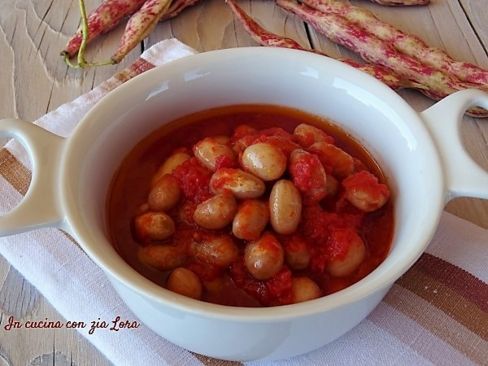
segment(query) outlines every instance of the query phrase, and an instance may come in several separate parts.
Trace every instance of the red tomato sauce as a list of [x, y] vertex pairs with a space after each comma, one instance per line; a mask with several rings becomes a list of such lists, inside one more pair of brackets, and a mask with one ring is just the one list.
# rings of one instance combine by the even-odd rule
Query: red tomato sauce
[[[184, 265], [205, 283], [202, 300], [221, 304], [237, 306], [272, 306], [292, 303], [291, 292], [292, 276], [308, 276], [320, 287], [322, 296], [338, 291], [358, 281], [376, 268], [386, 257], [390, 248], [394, 227], [393, 206], [391, 197], [384, 206], [373, 212], [365, 213], [347, 202], [340, 193], [332, 197], [327, 196], [320, 203], [304, 202], [301, 222], [296, 232], [291, 235], [276, 235], [282, 245], [298, 252], [306, 244], [310, 249], [310, 264], [304, 269], [292, 270], [286, 265], [272, 278], [265, 280], [256, 280], [247, 270], [242, 259], [246, 242], [235, 238], [241, 257], [227, 268], [221, 268], [191, 259]], [[359, 170], [364, 169], [375, 175], [381, 183], [387, 183], [385, 176], [365, 148], [341, 129], [324, 119], [290, 108], [265, 105], [239, 105], [213, 109], [186, 116], [158, 129], [136, 145], [124, 160], [114, 176], [107, 201], [108, 232], [115, 249], [128, 264], [148, 279], [164, 287], [169, 273], [157, 270], [141, 262], [137, 254], [138, 249], [146, 243], [140, 243], [134, 233], [134, 218], [141, 210], [151, 188], [151, 180], [162, 163], [175, 151], [192, 151], [192, 146], [205, 137], [220, 135], [228, 136], [232, 142], [238, 141], [242, 149], [256, 142], [266, 142], [277, 145], [288, 158], [292, 150], [300, 146], [298, 142], [289, 139], [296, 125], [303, 123], [318, 127], [331, 137], [329, 141], [355, 158], [355, 167]], [[179, 181], [183, 196], [178, 205], [167, 213], [175, 220], [176, 230], [174, 235], [159, 244], [175, 243], [186, 247], [196, 237], [210, 233], [231, 233], [230, 227], [218, 230], [208, 230], [196, 227], [191, 216], [197, 204], [211, 197], [209, 182], [213, 172], [199, 164], [195, 157], [180, 165], [172, 174]], [[347, 228], [353, 228], [366, 244], [366, 256], [354, 272], [348, 276], [334, 277], [325, 270], [331, 259], [343, 257], [345, 248], [335, 245], [334, 239], [350, 235]], [[307, 190], [312, 183], [305, 168], [304, 175], [298, 179], [302, 189]], [[234, 167], [233, 162], [223, 158], [217, 161], [217, 168]], [[265, 195], [269, 195], [273, 182], [267, 182]], [[243, 124], [255, 128], [258, 132], [249, 131], [246, 127], [235, 128]], [[265, 231], [273, 232], [269, 223]]]
[[208, 188], [212, 172], [199, 164], [195, 158], [191, 158], [176, 168], [173, 174], [178, 180], [181, 188], [186, 199], [195, 203], [199, 203], [211, 197], [211, 194]]

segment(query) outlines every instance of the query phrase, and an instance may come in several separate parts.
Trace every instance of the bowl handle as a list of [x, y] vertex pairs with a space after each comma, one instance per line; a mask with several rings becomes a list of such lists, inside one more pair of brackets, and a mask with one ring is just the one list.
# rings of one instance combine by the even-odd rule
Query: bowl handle
[[475, 197], [488, 199], [488, 173], [477, 164], [464, 149], [460, 134], [460, 125], [463, 119], [464, 112], [470, 107], [477, 106], [488, 109], [488, 94], [476, 89], [470, 89], [457, 92], [447, 97], [421, 113], [421, 115], [433, 138], [439, 151], [443, 165], [446, 181], [446, 185], [448, 190], [447, 201], [459, 196], [470, 197]]
[[58, 180], [61, 155], [65, 139], [47, 131], [29, 122], [16, 119], [2, 119], [0, 123], [0, 136], [12, 137], [18, 139], [26, 149], [32, 162], [33, 171], [29, 189], [20, 204], [8, 213], [0, 217], [0, 236], [5, 236], [45, 226], [53, 226], [62, 222], [63, 218], [59, 197], [60, 189]]

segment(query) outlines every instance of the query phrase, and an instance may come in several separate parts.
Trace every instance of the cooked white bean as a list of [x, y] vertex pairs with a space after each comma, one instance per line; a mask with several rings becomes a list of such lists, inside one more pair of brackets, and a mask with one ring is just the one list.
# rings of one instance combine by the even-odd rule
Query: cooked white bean
[[289, 170], [295, 185], [303, 194], [305, 201], [312, 202], [318, 202], [324, 198], [327, 194], [326, 179], [327, 177], [324, 168], [322, 164], [317, 156], [302, 149], [296, 149], [290, 154], [289, 165]]
[[256, 241], [250, 242], [246, 245], [244, 256], [244, 262], [246, 267], [253, 277], [259, 280], [263, 280], [271, 278], [281, 270], [284, 260], [284, 252], [281, 245], [274, 235], [265, 232], [261, 238]]
[[343, 229], [339, 230], [334, 230], [331, 234], [330, 240], [334, 242], [335, 247], [343, 246], [346, 252], [345, 256], [343, 255], [337, 256], [336, 258], [332, 257], [327, 268], [328, 272], [334, 276], [339, 277], [347, 276], [355, 271], [365, 258], [366, 250], [365, 244], [358, 234], [353, 229]]
[[309, 147], [309, 151], [317, 155], [323, 165], [328, 167], [332, 170], [332, 174], [340, 178], [346, 177], [353, 173], [354, 169], [354, 161], [353, 157], [338, 147], [332, 144], [324, 142], [315, 143]]
[[295, 128], [293, 133], [302, 147], [308, 147], [314, 143], [319, 142], [324, 142], [333, 143], [334, 139], [323, 131], [318, 128], [311, 125], [305, 124], [300, 124]]
[[167, 174], [171, 174], [177, 167], [187, 160], [191, 158], [191, 156], [184, 152], [176, 152], [166, 159], [166, 160], [160, 167], [153, 177], [152, 180], [152, 186], [163, 176]]
[[185, 251], [181, 247], [170, 245], [148, 245], [150, 246], [139, 247], [138, 252], [138, 259], [144, 264], [159, 270], [164, 271], [171, 270], [180, 266], [184, 265], [187, 258]]
[[137, 209], [135, 213], [136, 215], [140, 215], [149, 211], [149, 204], [147, 203], [142, 203]]
[[245, 240], [257, 240], [266, 226], [269, 220], [269, 205], [262, 201], [250, 199], [242, 202], [234, 218], [232, 228], [233, 233], [237, 238]]
[[178, 207], [177, 212], [177, 220], [186, 224], [190, 225], [194, 225], [193, 216], [197, 205], [190, 201], [186, 200]]
[[345, 190], [345, 196], [348, 201], [360, 210], [367, 212], [375, 211], [385, 205], [390, 196], [390, 191], [386, 185], [379, 182], [376, 176], [367, 171], [361, 171], [351, 175], [342, 181], [342, 184]]
[[177, 204], [180, 199], [181, 191], [178, 180], [170, 174], [168, 174], [161, 177], [153, 186], [148, 196], [148, 204], [150, 209], [154, 211], [166, 211], [171, 209]]
[[217, 136], [213, 136], [214, 141], [220, 144], [227, 145], [230, 143], [230, 138], [227, 136], [223, 135], [219, 135]]
[[251, 135], [257, 133], [257, 129], [248, 125], [244, 124], [241, 124], [236, 127], [233, 134], [233, 140], [238, 139], [244, 136]]
[[160, 212], [147, 212], [143, 214], [136, 217], [135, 222], [135, 228], [138, 238], [144, 241], [149, 239], [150, 240], [163, 240], [171, 236], [175, 231], [175, 226], [174, 222], [171, 217], [164, 213]]
[[331, 174], [327, 174], [326, 183], [326, 187], [327, 197], [333, 196], [337, 194], [339, 186], [338, 180], [333, 176]]
[[200, 226], [209, 229], [220, 229], [231, 223], [237, 211], [237, 203], [231, 192], [224, 192], [216, 195], [198, 205], [193, 215], [194, 221]]
[[193, 243], [192, 242], [191, 251], [194, 257], [203, 262], [215, 265], [221, 267], [226, 267], [236, 261], [239, 255], [237, 246], [230, 235], [211, 235]]
[[257, 143], [247, 147], [242, 154], [241, 163], [244, 168], [258, 177], [266, 181], [274, 180], [280, 178], [286, 170], [287, 160], [283, 152], [277, 147], [267, 143]]
[[265, 185], [263, 181], [251, 174], [238, 169], [227, 168], [223, 168], [217, 170], [212, 176], [210, 182], [210, 188], [213, 193], [220, 193], [226, 190], [231, 191], [234, 195], [236, 197], [240, 199], [255, 198], [259, 197], [265, 192]]
[[211, 137], [200, 140], [193, 148], [193, 152], [195, 156], [199, 161], [203, 165], [214, 172], [217, 168], [218, 159], [224, 157], [228, 159], [235, 160], [235, 156], [233, 151], [229, 145], [219, 143], [218, 140], [221, 140]]
[[314, 281], [307, 277], [292, 278], [292, 303], [299, 303], [321, 297], [321, 291], [318, 285]]
[[196, 299], [200, 299], [202, 295], [202, 285], [200, 280], [196, 274], [189, 270], [182, 267], [180, 267], [173, 270], [169, 276], [166, 285], [167, 289], [182, 295]]
[[280, 234], [290, 234], [294, 232], [299, 224], [301, 217], [302, 203], [300, 194], [298, 190], [291, 181], [283, 179], [275, 183], [271, 191], [269, 199], [270, 219], [273, 229]]
[[284, 246], [286, 262], [292, 269], [297, 270], [301, 270], [307, 268], [310, 262], [311, 256], [309, 249], [305, 240], [298, 236], [293, 236], [285, 242]]

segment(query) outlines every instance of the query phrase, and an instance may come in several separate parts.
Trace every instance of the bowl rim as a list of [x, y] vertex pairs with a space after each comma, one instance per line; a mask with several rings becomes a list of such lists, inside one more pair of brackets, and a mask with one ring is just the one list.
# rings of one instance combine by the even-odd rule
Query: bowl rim
[[[431, 136], [419, 115], [408, 105], [406, 101], [387, 86], [369, 75], [339, 61], [323, 56], [304, 51], [280, 48], [254, 47], [244, 47], [204, 52], [182, 58], [147, 71], [122, 84], [102, 98], [83, 118], [68, 139], [61, 163], [60, 176], [61, 202], [65, 217], [66, 228], [77, 240], [83, 250], [111, 280], [123, 285], [137, 294], [154, 301], [159, 304], [191, 314], [213, 318], [250, 322], [259, 322], [264, 320], [269, 322], [314, 315], [356, 302], [376, 292], [389, 287], [404, 273], [408, 270], [424, 251], [434, 234], [438, 224], [444, 203], [446, 192], [439, 155]], [[390, 103], [395, 103], [395, 110], [405, 117], [402, 119], [415, 124], [421, 138], [429, 143], [430, 156], [434, 161], [432, 177], [438, 181], [439, 188], [433, 198], [431, 207], [434, 214], [429, 225], [425, 225], [422, 229], [423, 242], [417, 244], [402, 261], [402, 265], [390, 271], [385, 278], [370, 280], [371, 273], [361, 280], [341, 291], [316, 299], [297, 304], [268, 307], [251, 308], [220, 305], [192, 299], [167, 290], [152, 282], [134, 270], [127, 263], [125, 268], [115, 267], [110, 259], [99, 254], [95, 245], [88, 240], [90, 230], [78, 224], [80, 217], [67, 180], [72, 166], [69, 162], [79, 160], [75, 153], [76, 142], [83, 133], [83, 129], [90, 123], [103, 108], [125, 95], [151, 81], [161, 82], [172, 75], [181, 74], [196, 67], [200, 69], [206, 65], [222, 62], [228, 57], [242, 57], [254, 56], [260, 63], [265, 57], [286, 58], [293, 57], [298, 62], [309, 62], [323, 65], [319, 67], [341, 70], [363, 88], [381, 95]], [[388, 259], [387, 257], [372, 273], [382, 267]]]

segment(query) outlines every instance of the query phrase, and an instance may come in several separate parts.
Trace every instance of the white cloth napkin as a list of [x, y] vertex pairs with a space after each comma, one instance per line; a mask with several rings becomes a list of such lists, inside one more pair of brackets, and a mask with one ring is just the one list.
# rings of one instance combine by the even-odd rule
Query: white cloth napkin
[[[405, 364], [414, 365], [445, 364], [462, 365], [487, 363], [488, 357], [488, 327], [483, 330], [488, 321], [488, 231], [445, 213], [435, 238], [420, 262], [398, 282], [378, 308], [356, 328], [338, 340], [314, 352], [287, 360], [271, 363], [275, 365], [380, 365]], [[0, 253], [30, 282], [35, 286], [66, 320], [85, 321], [88, 325], [99, 318], [109, 322], [119, 315], [122, 319], [137, 320], [116, 294], [100, 269], [72, 242], [58, 229], [43, 229], [0, 239]], [[113, 331], [101, 328], [89, 335], [90, 326], [79, 331], [91, 342], [115, 365], [145, 366], [160, 365], [222, 365], [226, 363], [196, 355], [171, 344], [142, 325], [136, 329]], [[67, 136], [85, 113], [106, 93], [122, 82], [113, 77], [88, 93], [42, 117], [36, 123], [57, 134]], [[158, 43], [142, 54], [141, 59], [155, 66], [195, 53], [192, 49], [174, 39]], [[21, 199], [21, 195], [4, 176], [0, 175], [0, 211], [5, 212], [14, 207]], [[11, 141], [6, 147], [17, 160], [29, 167], [28, 157], [18, 143]], [[472, 311], [475, 323], [465, 319], [442, 297], [450, 295], [467, 311]], [[248, 364], [263, 365], [267, 362], [254, 362]]]

